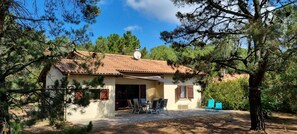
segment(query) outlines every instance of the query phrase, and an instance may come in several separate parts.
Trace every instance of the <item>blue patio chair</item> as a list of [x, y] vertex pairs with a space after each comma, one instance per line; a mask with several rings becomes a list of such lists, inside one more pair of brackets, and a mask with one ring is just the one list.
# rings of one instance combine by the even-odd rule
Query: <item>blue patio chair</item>
[[215, 108], [213, 109], [218, 110], [222, 110], [222, 102], [216, 102]]
[[215, 100], [213, 99], [208, 99], [208, 105], [204, 108], [209, 109], [214, 109], [215, 104]]
[[145, 98], [141, 98], [140, 101], [141, 106], [142, 105], [146, 104], [146, 99]]

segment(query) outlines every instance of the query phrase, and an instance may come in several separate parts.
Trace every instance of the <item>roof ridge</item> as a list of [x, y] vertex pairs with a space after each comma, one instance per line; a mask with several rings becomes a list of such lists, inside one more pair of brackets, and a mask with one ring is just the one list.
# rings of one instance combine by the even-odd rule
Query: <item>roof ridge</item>
[[[133, 58], [133, 56], [131, 55], [124, 55], [120, 54], [106, 53], [96, 52], [88, 51], [78, 50], [77, 52], [93, 53], [99, 53], [105, 55], [113, 55], [118, 56], [129, 57]], [[162, 60], [148, 59], [144, 59], [143, 60], [142, 58], [138, 60], [142, 60], [155, 61], [164, 62], [168, 62], [166, 60]]]

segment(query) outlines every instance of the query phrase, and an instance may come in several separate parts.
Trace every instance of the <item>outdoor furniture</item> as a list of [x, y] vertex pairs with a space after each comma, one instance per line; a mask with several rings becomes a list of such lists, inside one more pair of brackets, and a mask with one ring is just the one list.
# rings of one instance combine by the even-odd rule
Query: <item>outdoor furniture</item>
[[207, 109], [214, 109], [215, 101], [214, 99], [209, 99], [208, 102], [208, 106], [204, 107]]
[[145, 98], [141, 98], [140, 101], [140, 103], [139, 103], [141, 107], [143, 112], [145, 112], [147, 109], [147, 105], [148, 105]]
[[147, 100], [146, 107], [146, 111], [145, 109], [146, 113], [147, 115], [150, 111], [151, 108], [152, 110], [152, 103], [148, 101]]
[[162, 99], [160, 102], [160, 112], [165, 111], [165, 108], [168, 115], [167, 105], [168, 99]]
[[152, 114], [159, 114], [160, 110], [159, 107], [160, 109], [159, 105], [159, 101], [157, 100], [153, 100], [152, 105], [153, 106], [149, 109], [148, 113], [149, 112]]
[[159, 101], [159, 111], [162, 112], [164, 108], [164, 101], [165, 100], [161, 99]]
[[127, 100], [128, 106], [130, 110], [131, 113], [134, 113], [134, 107], [131, 100]]
[[222, 110], [222, 102], [216, 102], [215, 104], [215, 108], [213, 109], [218, 110]]
[[139, 114], [142, 108], [139, 103], [139, 102], [137, 98], [135, 98], [133, 99], [134, 107], [134, 113], [135, 113]]
[[140, 104], [146, 104], [146, 99], [145, 98], [141, 98], [140, 100]]

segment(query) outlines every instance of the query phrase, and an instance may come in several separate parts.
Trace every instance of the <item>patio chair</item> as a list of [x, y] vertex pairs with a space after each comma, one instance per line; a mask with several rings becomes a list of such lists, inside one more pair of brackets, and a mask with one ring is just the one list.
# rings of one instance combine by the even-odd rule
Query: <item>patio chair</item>
[[167, 105], [168, 99], [164, 99], [164, 105], [163, 110], [165, 110], [165, 108], [168, 115]]
[[218, 111], [218, 110], [222, 110], [222, 102], [216, 102], [215, 107], [214, 109]]
[[207, 109], [214, 109], [214, 108], [215, 102], [214, 104], [215, 100], [213, 99], [208, 99], [208, 106], [204, 107]]
[[146, 99], [145, 98], [141, 98], [140, 100], [140, 104], [143, 105], [147, 104], [146, 103]]
[[130, 110], [131, 113], [134, 113], [134, 107], [131, 100], [127, 100], [128, 106]]
[[153, 114], [159, 114], [160, 110], [159, 105], [159, 101], [157, 100], [153, 100], [152, 102], [152, 106], [149, 110], [150, 113]]
[[165, 108], [168, 115], [167, 104], [168, 99], [162, 99], [161, 101], [160, 99], [160, 104], [159, 111], [161, 112], [165, 111]]
[[133, 98], [134, 106], [134, 113], [135, 113], [139, 114], [141, 110], [142, 107], [141, 107], [137, 98], [135, 98], [134, 100]]

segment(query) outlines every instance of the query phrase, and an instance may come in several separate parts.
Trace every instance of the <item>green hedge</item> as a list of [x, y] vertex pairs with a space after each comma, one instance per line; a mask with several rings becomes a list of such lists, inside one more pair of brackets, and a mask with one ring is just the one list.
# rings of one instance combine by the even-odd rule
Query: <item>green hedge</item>
[[203, 93], [203, 104], [206, 105], [207, 105], [207, 100], [211, 98], [215, 99], [215, 102], [222, 102], [223, 104], [223, 109], [231, 110], [229, 109], [236, 110], [247, 110], [248, 108], [248, 100], [247, 96], [248, 92], [248, 79], [246, 78], [239, 78], [241, 79], [227, 81], [219, 82], [220, 81], [211, 83], [208, 85]]

